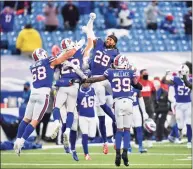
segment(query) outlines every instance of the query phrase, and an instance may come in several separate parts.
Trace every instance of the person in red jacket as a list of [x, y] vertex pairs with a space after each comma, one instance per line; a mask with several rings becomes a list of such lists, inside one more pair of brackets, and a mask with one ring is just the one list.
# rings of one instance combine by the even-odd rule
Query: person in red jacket
[[[147, 114], [148, 112], [149, 118], [155, 119], [155, 109], [154, 105], [155, 99], [155, 91], [156, 91], [152, 81], [148, 80], [149, 75], [147, 69], [143, 69], [140, 71], [140, 75], [139, 82], [143, 87], [141, 91], [142, 97], [143, 97], [146, 109]], [[148, 140], [148, 147], [152, 147], [153, 146], [152, 143], [151, 139], [152, 135], [152, 133], [150, 133], [144, 132], [145, 136]]]

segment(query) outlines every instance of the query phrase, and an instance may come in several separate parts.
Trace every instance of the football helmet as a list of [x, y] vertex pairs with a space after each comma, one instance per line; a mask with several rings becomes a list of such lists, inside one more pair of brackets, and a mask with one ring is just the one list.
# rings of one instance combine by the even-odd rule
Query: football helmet
[[120, 54], [118, 55], [114, 58], [114, 60], [113, 65], [115, 69], [127, 69], [128, 67], [128, 58], [125, 56]]
[[150, 118], [144, 121], [144, 127], [147, 132], [151, 133], [155, 131], [156, 129], [156, 123]]
[[43, 50], [45, 49], [39, 48], [37, 50], [36, 48], [32, 54], [32, 58], [35, 60], [33, 61], [36, 61], [44, 59], [48, 57], [48, 55], [47, 51]]
[[179, 75], [182, 79], [183, 75], [184, 75], [188, 76], [189, 74], [189, 69], [187, 65], [183, 64], [182, 64], [179, 69]]
[[75, 44], [71, 39], [67, 38], [66, 38], [62, 40], [60, 45], [62, 49], [62, 50], [66, 50], [67, 51], [72, 49], [75, 45]]

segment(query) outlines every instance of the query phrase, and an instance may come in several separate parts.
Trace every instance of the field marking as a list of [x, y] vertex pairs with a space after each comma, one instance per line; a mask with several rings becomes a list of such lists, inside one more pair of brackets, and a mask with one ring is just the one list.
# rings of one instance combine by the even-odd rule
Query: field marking
[[[145, 156], [147, 155], [152, 156], [150, 155], [155, 156], [155, 155], [158, 156], [176, 156], [174, 155], [181, 156], [188, 156], [188, 155], [190, 156], [191, 154], [186, 154], [178, 153], [180, 154], [172, 153], [147, 153], [143, 154], [139, 153], [132, 153], [127, 155], [140, 155], [140, 154]], [[60, 153], [61, 152], [55, 153], [49, 152], [43, 153], [45, 152], [33, 152], [35, 153], [31, 152], [27, 152], [23, 151], [24, 152], [20, 155], [48, 155], [46, 154], [53, 155], [70, 155], [62, 152]], [[1, 155], [12, 155], [16, 153], [14, 152], [4, 152], [6, 153], [2, 152], [4, 153], [1, 152]], [[103, 155], [102, 151], [101, 153], [89, 153], [92, 155]], [[115, 155], [115, 153], [109, 153], [105, 156], [111, 155]], [[84, 155], [84, 153], [78, 153], [78, 155]]]
[[[165, 145], [158, 143], [157, 144], [153, 144], [153, 147], [185, 147], [188, 145], [184, 144], [171, 144]], [[63, 148], [63, 145], [44, 145], [43, 144], [42, 149], [52, 149], [59, 148]], [[95, 144], [90, 144], [87, 146], [91, 147], [94, 147], [103, 146], [103, 143], [97, 143]], [[115, 145], [112, 143], [108, 143], [109, 147], [111, 147]], [[76, 144], [76, 147], [82, 147], [82, 144]], [[133, 149], [134, 147], [135, 149], [135, 145], [131, 145]], [[146, 148], [145, 144], [144, 145]]]
[[[33, 163], [35, 164], [31, 163], [1, 163], [1, 165], [12, 166], [14, 165], [15, 166], [27, 165], [30, 166], [89, 166], [87, 165], [94, 166], [114, 166], [113, 162], [112, 164], [88, 164], [89, 163], [81, 164], [61, 164], [55, 163], [57, 164], [50, 163], [52, 164], [44, 163], [46, 164], [40, 163]], [[130, 166], [191, 166], [191, 164], [130, 164]]]

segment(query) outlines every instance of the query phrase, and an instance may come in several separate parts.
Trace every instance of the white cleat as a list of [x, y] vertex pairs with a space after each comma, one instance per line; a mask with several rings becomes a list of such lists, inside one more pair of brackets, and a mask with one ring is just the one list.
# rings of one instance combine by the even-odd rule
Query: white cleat
[[55, 124], [55, 128], [51, 136], [52, 139], [56, 138], [59, 131], [62, 126], [61, 123], [57, 122]]
[[190, 142], [187, 143], [187, 148], [190, 149], [192, 148], [192, 143]]
[[94, 13], [90, 13], [90, 19], [95, 20], [96, 18], [96, 14]]
[[17, 141], [15, 141], [13, 149], [14, 149], [15, 153], [19, 156], [20, 156], [22, 146], [21, 145], [18, 139]]
[[64, 132], [63, 135], [63, 141], [64, 147], [69, 147], [69, 136], [70, 134], [66, 132]]
[[174, 143], [178, 144], [182, 144], [183, 142], [177, 138], [176, 138], [174, 142]]

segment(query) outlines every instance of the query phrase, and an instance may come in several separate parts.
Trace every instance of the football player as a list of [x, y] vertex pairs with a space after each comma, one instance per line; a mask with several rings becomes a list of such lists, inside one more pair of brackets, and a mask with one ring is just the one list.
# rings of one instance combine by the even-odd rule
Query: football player
[[49, 57], [47, 53], [44, 49], [39, 48], [35, 50], [32, 54], [32, 58], [33, 58], [35, 62], [34, 64], [30, 66], [30, 70], [33, 76], [33, 88], [31, 92], [30, 98], [26, 108], [25, 115], [19, 126], [17, 136], [17, 138], [14, 144], [14, 149], [17, 154], [20, 155], [21, 149], [23, 146], [25, 141], [30, 135], [34, 130], [43, 117], [47, 109], [49, 100], [49, 95], [52, 85], [53, 80], [54, 68], [56, 65], [60, 64], [65, 61], [69, 58], [73, 56], [83, 45], [83, 43], [81, 42], [75, 46], [71, 51], [65, 53], [61, 53], [59, 57], [57, 58], [53, 57]]
[[88, 137], [94, 138], [96, 134], [96, 123], [94, 107], [95, 93], [94, 89], [91, 87], [89, 83], [84, 83], [80, 88], [78, 94], [77, 104], [77, 108], [79, 113], [79, 124], [82, 134], [82, 145], [85, 156], [85, 160], [91, 160], [88, 149]]
[[[146, 153], [147, 151], [148, 150], [144, 149], [142, 144], [143, 138], [143, 134], [142, 121], [142, 117], [140, 111], [140, 109], [143, 115], [143, 119], [144, 121], [148, 119], [149, 117], [146, 111], [144, 101], [140, 90], [133, 88], [132, 90], [133, 106], [133, 127], [135, 127], [136, 131], [136, 136], [139, 147], [139, 152], [142, 153]], [[130, 150], [129, 151], [130, 153]]]
[[[116, 145], [116, 155], [115, 164], [116, 166], [120, 166], [121, 162], [121, 157], [122, 157], [125, 166], [128, 166], [129, 164], [127, 153], [129, 144], [129, 136], [130, 128], [132, 124], [133, 104], [133, 100], [130, 98], [131, 86], [140, 90], [142, 90], [142, 87], [140, 83], [138, 83], [136, 76], [134, 71], [130, 70], [128, 70], [128, 59], [124, 56], [120, 54], [116, 56], [114, 60], [113, 65], [115, 69], [111, 69], [111, 68], [106, 70], [103, 75], [96, 77], [89, 78], [84, 82], [89, 83], [99, 82], [102, 81], [107, 80], [110, 82], [112, 89], [114, 101], [114, 105], [115, 115], [117, 126], [117, 130], [115, 139]], [[121, 156], [121, 149], [122, 136], [123, 138], [123, 152]]]
[[[61, 67], [60, 74], [60, 79], [56, 82], [56, 86], [58, 86], [59, 87], [56, 98], [55, 107], [53, 111], [55, 122], [55, 129], [52, 135], [53, 139], [57, 134], [61, 126], [60, 121], [59, 123], [60, 117], [60, 109], [65, 103], [66, 107], [67, 113], [66, 124], [66, 129], [64, 133], [63, 132], [64, 141], [64, 145], [69, 148], [69, 144], [70, 130], [72, 126], [74, 117], [74, 112], [76, 108], [76, 104], [79, 86], [78, 80], [80, 80], [80, 76], [74, 71], [75, 67], [71, 68], [71, 64], [70, 66], [66, 65], [62, 65]], [[78, 68], [82, 68], [83, 62], [83, 57], [88, 57], [86, 56], [90, 53], [86, 51], [88, 51], [90, 47], [90, 43], [92, 46], [92, 41], [89, 34], [88, 33], [87, 38], [88, 40], [87, 45], [83, 52], [82, 48], [76, 52], [73, 57], [72, 57], [68, 59], [69, 63], [72, 63], [78, 67]], [[61, 46], [62, 50], [70, 50], [74, 44], [71, 40], [67, 39], [63, 40], [62, 39]], [[83, 78], [83, 79], [86, 78], [85, 74]], [[91, 21], [94, 18], [90, 18]], [[77, 83], [73, 83], [71, 82], [76, 82]]]
[[[180, 134], [184, 126], [184, 122], [186, 124], [187, 130], [187, 137], [188, 139], [187, 148], [191, 148], [192, 135], [191, 118], [191, 91], [184, 83], [183, 79], [183, 75], [182, 73], [185, 68], [186, 76], [188, 76], [189, 72], [189, 68], [185, 65], [184, 64], [180, 66], [179, 72], [179, 76], [175, 76], [167, 75], [166, 77], [166, 81], [170, 84], [174, 85], [176, 102], [176, 108], [175, 106], [176, 114], [176, 119]], [[189, 79], [190, 81], [192, 80], [190, 79]]]
[[[93, 31], [93, 21], [95, 20], [90, 20], [92, 21], [88, 22], [87, 26], [83, 27], [83, 31], [87, 33], [88, 34], [90, 34], [94, 44], [93, 49], [92, 56], [90, 59], [89, 68], [91, 71], [92, 76], [95, 77], [102, 75], [110, 67], [113, 62], [114, 58], [119, 54], [119, 52], [117, 48], [116, 49], [117, 37], [113, 35], [109, 35], [105, 41], [105, 42], [101, 39], [100, 38], [96, 38]], [[96, 108], [97, 114], [99, 118], [99, 122], [100, 130], [104, 142], [103, 149], [104, 154], [108, 154], [108, 149], [106, 133], [105, 118], [105, 113], [112, 119], [113, 123], [113, 130], [115, 135], [116, 129], [115, 117], [110, 107], [107, 105], [105, 95], [105, 91], [107, 90], [112, 96], [112, 92], [109, 81], [105, 80], [101, 82], [94, 83], [93, 86], [95, 90], [97, 98], [96, 101], [97, 101]], [[91, 12], [90, 16], [94, 18], [96, 18], [96, 14]], [[100, 108], [102, 108], [102, 112]]]

